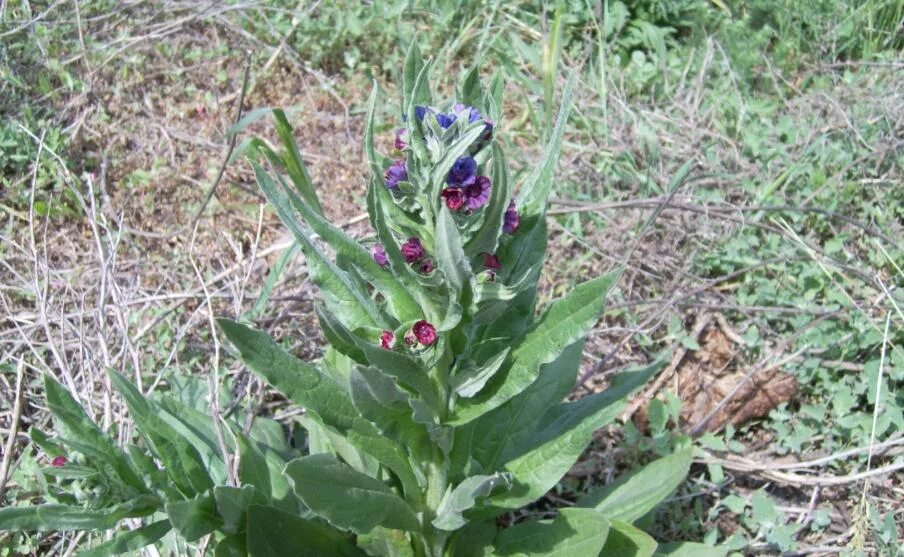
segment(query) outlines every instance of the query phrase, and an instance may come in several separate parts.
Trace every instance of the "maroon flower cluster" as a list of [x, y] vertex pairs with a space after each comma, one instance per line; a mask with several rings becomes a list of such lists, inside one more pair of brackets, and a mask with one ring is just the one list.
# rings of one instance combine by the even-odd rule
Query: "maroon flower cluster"
[[[418, 343], [423, 346], [429, 346], [435, 343], [437, 339], [437, 333], [435, 327], [425, 320], [420, 320], [415, 322], [410, 331], [405, 334], [404, 338], [407, 345], [412, 346]], [[393, 331], [384, 330], [380, 337], [380, 344], [383, 349], [392, 350], [395, 344]]]

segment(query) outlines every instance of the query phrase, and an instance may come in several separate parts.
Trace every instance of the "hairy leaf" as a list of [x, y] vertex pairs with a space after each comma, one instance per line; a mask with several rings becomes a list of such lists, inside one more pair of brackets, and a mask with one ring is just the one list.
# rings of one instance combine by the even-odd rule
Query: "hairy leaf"
[[287, 465], [286, 472], [293, 484], [296, 492], [310, 509], [327, 520], [336, 527], [351, 530], [357, 533], [365, 533], [377, 526], [415, 531], [419, 529], [417, 517], [405, 501], [393, 493], [384, 483], [354, 470], [331, 455], [322, 454], [304, 457], [294, 460]]

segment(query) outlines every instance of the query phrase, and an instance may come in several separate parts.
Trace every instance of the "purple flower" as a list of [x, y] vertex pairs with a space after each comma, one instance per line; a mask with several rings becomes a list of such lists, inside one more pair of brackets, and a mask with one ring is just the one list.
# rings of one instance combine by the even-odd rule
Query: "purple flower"
[[425, 320], [420, 320], [415, 323], [412, 328], [412, 331], [418, 342], [426, 346], [433, 344], [437, 340], [437, 335], [435, 327]]
[[66, 457], [64, 456], [58, 456], [53, 459], [51, 463], [53, 467], [61, 467], [66, 465], [68, 461]]
[[459, 114], [464, 111], [468, 109], [468, 122], [473, 123], [481, 119], [482, 115], [477, 108], [465, 105], [461, 103], [457, 103], [451, 108], [455, 114]]
[[380, 344], [383, 349], [391, 350], [393, 344], [394, 336], [392, 332], [387, 330], [384, 330], [380, 337]]
[[401, 252], [407, 263], [411, 263], [416, 261], [424, 255], [424, 250], [419, 238], [413, 237], [407, 240], [401, 247]]
[[419, 264], [419, 269], [420, 273], [426, 275], [431, 273], [434, 269], [434, 262], [430, 259], [425, 259]]
[[466, 198], [466, 202], [469, 209], [474, 210], [479, 208], [488, 203], [491, 184], [490, 180], [485, 176], [478, 176], [473, 184], [469, 185], [464, 188], [464, 193]]
[[422, 106], [415, 106], [415, 115], [418, 120], [423, 121], [426, 115], [428, 110], [429, 110], [428, 107]]
[[385, 177], [385, 183], [386, 187], [392, 189], [397, 188], [399, 182], [407, 180], [408, 176], [406, 167], [406, 163], [404, 159], [398, 159], [386, 170]]
[[396, 150], [403, 151], [407, 146], [406, 140], [407, 138], [407, 128], [401, 128], [396, 131], [394, 146]]
[[514, 200], [511, 200], [509, 205], [504, 215], [503, 231], [508, 234], [512, 234], [516, 232], [520, 224], [520, 219], [516, 209]]
[[462, 189], [458, 188], [445, 188], [441, 193], [442, 198], [444, 199], [448, 208], [452, 211], [456, 211], [462, 207], [465, 203], [465, 195]]
[[379, 244], [374, 244], [372, 251], [372, 255], [373, 259], [376, 263], [382, 267], [384, 267], [388, 264], [388, 260], [387, 255], [383, 246]]
[[436, 116], [438, 122], [443, 129], [449, 128], [456, 120], [456, 115], [452, 113], [448, 114], [437, 113]]
[[453, 164], [446, 178], [446, 183], [452, 186], [461, 187], [469, 185], [475, 182], [476, 178], [477, 166], [476, 160], [470, 157], [461, 157]]
[[488, 120], [483, 120], [485, 121], [485, 125], [483, 133], [479, 136], [478, 140], [484, 142], [491, 141], [494, 127], [494, 123]]

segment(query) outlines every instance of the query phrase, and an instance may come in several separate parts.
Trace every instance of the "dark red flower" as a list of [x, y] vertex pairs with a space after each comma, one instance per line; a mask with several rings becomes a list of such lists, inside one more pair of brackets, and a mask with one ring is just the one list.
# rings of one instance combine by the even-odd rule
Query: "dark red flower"
[[452, 211], [456, 211], [464, 205], [465, 201], [465, 196], [463, 191], [458, 188], [445, 188], [441, 193], [441, 195], [445, 201], [448, 208]]
[[430, 274], [434, 269], [434, 262], [430, 259], [424, 259], [420, 264], [419, 271], [423, 274]]
[[484, 259], [483, 263], [485, 268], [492, 271], [497, 271], [501, 269], [501, 264], [498, 258], [493, 254], [485, 252], [483, 253]]
[[53, 467], [61, 467], [67, 464], [68, 460], [65, 456], [58, 456], [53, 459], [51, 463]]
[[437, 337], [436, 328], [425, 320], [420, 320], [413, 325], [412, 330], [418, 342], [426, 347], [436, 342]]
[[424, 254], [424, 250], [419, 238], [413, 237], [407, 240], [401, 247], [401, 252], [407, 263], [411, 263], [421, 258]]
[[380, 337], [381, 347], [391, 351], [394, 338], [392, 331], [384, 330]]

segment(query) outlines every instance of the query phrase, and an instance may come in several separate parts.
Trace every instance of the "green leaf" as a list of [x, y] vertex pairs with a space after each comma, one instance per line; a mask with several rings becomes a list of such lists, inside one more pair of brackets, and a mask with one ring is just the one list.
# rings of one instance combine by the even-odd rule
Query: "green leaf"
[[172, 528], [169, 520], [164, 519], [142, 527], [120, 533], [113, 538], [93, 548], [79, 552], [77, 557], [104, 557], [136, 551], [144, 547], [155, 543], [165, 536]]
[[459, 437], [463, 432], [463, 428], [456, 428], [455, 452], [464, 451], [481, 464], [484, 470], [496, 470], [503, 461], [504, 455], [514, 455], [533, 433], [546, 411], [563, 400], [573, 388], [581, 360], [584, 343], [582, 338], [568, 347], [552, 362], [541, 367], [539, 378], [525, 390], [504, 404], [467, 425], [473, 432], [469, 443]]
[[201, 456], [195, 447], [160, 417], [160, 408], [148, 399], [126, 378], [113, 370], [108, 370], [113, 387], [121, 394], [137, 426], [138, 430], [158, 457], [164, 464], [167, 476], [185, 496], [190, 497], [208, 490], [213, 484]]
[[610, 520], [610, 528], [608, 537], [602, 551], [598, 557], [651, 557], [657, 549], [657, 542], [646, 533], [628, 523], [616, 520]]
[[549, 141], [545, 149], [540, 163], [536, 165], [522, 187], [517, 206], [523, 208], [523, 215], [537, 215], [541, 217], [545, 215], [547, 202], [561, 149], [562, 141], [572, 103], [572, 98], [577, 72], [572, 72], [565, 86], [556, 123]]
[[348, 276], [331, 261], [326, 256], [314, 242], [307, 230], [297, 222], [291, 208], [290, 193], [284, 188], [279, 188], [266, 171], [256, 161], [251, 161], [258, 184], [284, 224], [288, 227], [299, 243], [306, 257], [306, 261], [311, 277], [321, 290], [326, 302], [343, 322], [353, 323], [357, 326], [383, 327], [382, 318], [373, 300], [364, 292], [359, 291], [352, 283]]
[[323, 211], [312, 182], [295, 141], [292, 128], [287, 119], [284, 112], [280, 109], [274, 109], [273, 114], [276, 121], [276, 130], [286, 151], [282, 159], [289, 175], [305, 202], [317, 212], [322, 215]]
[[724, 557], [728, 552], [728, 548], [722, 548], [710, 546], [701, 543], [683, 542], [673, 542], [666, 544], [660, 545], [655, 553], [655, 557]]
[[280, 278], [283, 274], [289, 264], [299, 252], [299, 246], [297, 242], [294, 242], [282, 252], [274, 265], [269, 270], [266, 278], [259, 294], [254, 303], [253, 307], [242, 315], [242, 320], [251, 322], [263, 315], [272, 294]]
[[336, 349], [353, 359], [356, 354], [363, 355], [364, 359], [363, 363], [369, 363], [397, 380], [400, 385], [410, 390], [435, 409], [439, 404], [439, 398], [425, 368], [415, 359], [403, 353], [392, 350], [386, 350], [375, 342], [369, 342], [362, 339], [357, 335], [348, 330], [327, 312], [318, 311], [318, 316], [326, 334]]
[[496, 538], [490, 557], [570, 557], [598, 555], [604, 546], [609, 528], [608, 520], [600, 514], [588, 509], [564, 508], [555, 519], [520, 523], [510, 528], [500, 531]]
[[609, 518], [631, 523], [650, 512], [684, 482], [690, 467], [693, 453], [692, 448], [688, 447], [653, 462], [620, 478], [614, 484], [598, 488], [579, 500], [577, 506], [594, 508]]
[[214, 498], [209, 492], [192, 499], [180, 501], [168, 502], [165, 507], [167, 515], [174, 529], [187, 541], [194, 541], [216, 530], [222, 526], [223, 522], [217, 513], [217, 506]]
[[419, 319], [421, 315], [421, 310], [406, 288], [393, 274], [376, 263], [371, 254], [357, 242], [312, 209], [293, 196], [289, 196], [290, 201], [311, 229], [315, 232], [335, 250], [338, 255], [349, 259], [361, 272], [365, 280], [374, 286], [376, 290], [382, 293], [395, 317], [401, 322]]
[[236, 535], [226, 536], [217, 543], [214, 550], [214, 557], [247, 557], [248, 553], [246, 546], [246, 537], [243, 533], [242, 535]]
[[407, 500], [414, 501], [420, 498], [421, 486], [416, 477], [407, 455], [400, 445], [381, 435], [370, 422], [360, 419], [356, 424], [356, 428], [347, 434], [349, 442], [360, 450], [365, 452], [374, 458], [394, 473], [402, 484]]
[[478, 396], [461, 401], [451, 422], [456, 425], [464, 424], [501, 405], [529, 387], [538, 378], [540, 366], [556, 359], [565, 348], [584, 337], [597, 320], [604, 304], [606, 295], [620, 273], [612, 272], [577, 286], [568, 296], [554, 301], [535, 325], [512, 351], [511, 365], [507, 370], [496, 375]]
[[419, 104], [430, 104], [430, 93], [425, 79], [419, 79], [425, 66], [419, 49], [417, 43], [417, 37], [413, 36], [406, 54], [403, 69], [402, 91], [403, 95], [403, 111], [407, 111], [408, 105]]
[[[177, 401], [173, 398], [159, 393], [154, 393], [153, 399], [159, 410], [159, 417], [196, 449], [212, 479], [214, 484], [225, 483], [227, 477], [225, 464], [210, 413], [203, 413]], [[231, 436], [225, 435], [227, 447], [232, 448]]]
[[306, 557], [367, 557], [366, 553], [359, 549], [342, 533], [326, 526], [271, 507], [253, 505], [248, 508], [247, 545], [249, 557], [269, 557], [298, 555], [302, 554]]
[[452, 539], [452, 557], [487, 557], [492, 550], [491, 546], [497, 534], [497, 529], [493, 521], [472, 521], [454, 533]]
[[222, 531], [227, 534], [234, 534], [243, 531], [245, 527], [245, 512], [255, 498], [255, 487], [250, 485], [245, 485], [241, 487], [225, 486], [216, 486], [213, 491], [217, 511], [223, 522]]
[[481, 366], [477, 367], [470, 360], [466, 360], [467, 364], [457, 371], [451, 380], [451, 384], [456, 393], [460, 396], [467, 398], [473, 397], [479, 393], [490, 379], [499, 371], [508, 356], [510, 348], [506, 347], [501, 351], [492, 357]]
[[0, 531], [7, 530], [105, 530], [115, 527], [122, 519], [148, 516], [158, 509], [160, 502], [155, 496], [141, 495], [129, 501], [97, 510], [87, 509], [83, 507], [52, 504], [27, 507], [7, 507], [0, 509]]
[[358, 547], [362, 549], [372, 556], [377, 557], [416, 557], [408, 534], [400, 530], [376, 527], [368, 533], [360, 535], [356, 539]]
[[430, 199], [434, 199], [434, 208], [444, 207], [440, 194], [448, 174], [455, 162], [467, 153], [473, 143], [484, 133], [485, 125], [481, 120], [470, 125], [467, 129], [452, 145], [447, 147], [441, 159], [436, 164], [431, 171], [430, 182], [431, 186]]
[[241, 485], [254, 486], [255, 503], [262, 504], [268, 503], [272, 501], [271, 473], [264, 456], [254, 443], [241, 432], [236, 433], [239, 460], [238, 475]]
[[[53, 416], [57, 431], [59, 441], [99, 463], [104, 463], [112, 469], [121, 481], [143, 493], [148, 493], [148, 489], [130, 464], [124, 452], [101, 430], [91, 420], [81, 406], [62, 385], [49, 375], [44, 375], [44, 387], [48, 408]], [[38, 432], [37, 437], [42, 437]]]
[[[466, 285], [470, 285], [473, 281], [474, 273], [464, 253], [458, 227], [454, 221], [450, 212], [446, 206], [442, 204], [436, 223], [436, 256], [438, 268], [443, 272], [447, 286], [450, 291], [450, 295], [454, 301], [458, 301]], [[458, 323], [449, 325], [449, 329], [453, 328]]]
[[365, 533], [377, 526], [414, 531], [418, 531], [420, 527], [416, 516], [407, 503], [396, 495], [382, 482], [358, 472], [328, 454], [308, 456], [294, 460], [287, 465], [286, 472], [293, 484], [296, 492], [310, 509], [327, 520], [336, 527], [351, 530], [357, 533]]
[[585, 397], [573, 403], [562, 403], [550, 409], [543, 417], [536, 432], [521, 448], [521, 454], [507, 461], [504, 468], [513, 474], [516, 486], [506, 494], [489, 498], [496, 510], [518, 508], [539, 498], [558, 483], [580, 456], [590, 441], [595, 430], [611, 422], [623, 408], [625, 398], [641, 386], [665, 364], [662, 360], [640, 371], [619, 374], [606, 391]]
[[485, 475], [471, 476], [460, 483], [453, 489], [448, 489], [437, 510], [437, 515], [432, 522], [433, 526], [441, 530], [454, 531], [464, 526], [468, 522], [461, 514], [474, 507], [477, 501], [488, 496], [492, 493], [507, 489], [511, 486], [511, 477], [505, 473], [497, 473], [492, 475]]
[[357, 414], [345, 390], [331, 378], [310, 365], [292, 356], [283, 349], [266, 333], [252, 329], [236, 322], [221, 318], [217, 322], [224, 334], [239, 352], [242, 360], [252, 371], [278, 390], [295, 403], [316, 412], [326, 423], [344, 432], [352, 427]]
[[484, 252], [495, 253], [502, 231], [505, 211], [507, 210], [511, 192], [506, 161], [501, 147], [494, 142], [491, 147], [492, 153], [492, 187], [489, 201], [484, 208], [485, 214], [483, 224], [467, 243], [465, 251], [472, 254], [479, 254]]
[[352, 370], [349, 382], [352, 402], [364, 418], [368, 420], [384, 435], [426, 458], [423, 448], [427, 434], [422, 425], [416, 423], [412, 417], [412, 409], [409, 403], [409, 396], [397, 387], [393, 379], [376, 368], [359, 366]]

